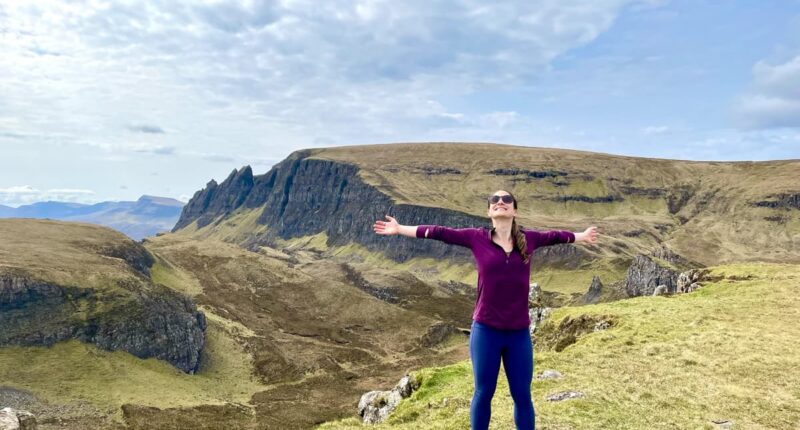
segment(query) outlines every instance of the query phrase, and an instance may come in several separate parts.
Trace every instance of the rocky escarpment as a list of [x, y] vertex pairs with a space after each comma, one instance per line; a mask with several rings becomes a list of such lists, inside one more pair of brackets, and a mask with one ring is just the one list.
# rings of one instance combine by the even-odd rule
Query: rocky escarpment
[[181, 215], [173, 231], [184, 227], [196, 219], [199, 228], [210, 223], [216, 216], [228, 214], [243, 204], [254, 185], [254, 178], [250, 166], [246, 166], [238, 172], [235, 168], [221, 185], [214, 180], [209, 181], [205, 188], [196, 192], [190, 201], [183, 207]]
[[22, 274], [0, 274], [0, 339], [0, 346], [11, 345], [33, 346], [48, 345], [67, 339], [77, 339], [110, 350], [124, 350], [140, 358], [155, 357], [166, 361], [186, 372], [193, 373], [199, 369], [204, 340], [205, 318], [187, 298], [164, 287], [144, 284], [139, 281], [118, 281], [123, 288], [109, 292], [71, 286], [62, 286], [31, 279]]
[[800, 209], [800, 193], [786, 194], [786, 193], [779, 194], [768, 196], [772, 199], [753, 202], [752, 205], [758, 207], [762, 207], [786, 209]]
[[[249, 166], [233, 173], [220, 185], [212, 181], [189, 202], [173, 231], [189, 225], [195, 220], [202, 226], [218, 220], [240, 207], [247, 208], [264, 207], [257, 222], [270, 227], [268, 233], [252, 236], [242, 245], [253, 248], [262, 245], [275, 245], [275, 240], [325, 233], [328, 246], [342, 246], [355, 242], [373, 251], [380, 252], [399, 263], [416, 256], [447, 257], [469, 261], [472, 257], [469, 250], [435, 241], [419, 241], [400, 236], [381, 236], [374, 233], [372, 226], [375, 220], [383, 220], [388, 213], [404, 225], [432, 224], [452, 226], [456, 228], [490, 226], [488, 219], [456, 211], [438, 208], [394, 203], [390, 197], [360, 179], [356, 165], [320, 159], [308, 158], [310, 151], [296, 151], [265, 174], [253, 177]], [[537, 251], [537, 263], [575, 262], [576, 254], [582, 252], [569, 245], [558, 245]]]
[[654, 290], [658, 287], [662, 285], [666, 286], [666, 294], [674, 294], [677, 290], [679, 272], [662, 266], [646, 255], [637, 255], [633, 260], [628, 270], [626, 279], [625, 290], [629, 296], [653, 295]]
[[103, 291], [72, 286], [62, 286], [30, 278], [20, 273], [2, 273], [0, 277], [0, 335], [0, 346], [12, 345], [31, 346], [51, 345], [60, 341], [73, 338], [96, 345], [107, 350], [124, 350], [140, 358], [155, 357], [166, 361], [186, 372], [193, 373], [199, 368], [204, 339], [205, 319], [189, 299], [166, 288], [139, 280], [117, 280], [118, 289]]

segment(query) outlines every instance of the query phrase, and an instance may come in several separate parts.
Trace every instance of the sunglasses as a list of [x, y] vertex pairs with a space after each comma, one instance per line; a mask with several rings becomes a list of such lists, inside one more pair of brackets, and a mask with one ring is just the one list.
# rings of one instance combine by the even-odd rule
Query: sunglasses
[[507, 194], [508, 195], [494, 195], [489, 198], [490, 204], [494, 204], [498, 203], [502, 198], [503, 203], [509, 204], [513, 203], [514, 200], [512, 196]]

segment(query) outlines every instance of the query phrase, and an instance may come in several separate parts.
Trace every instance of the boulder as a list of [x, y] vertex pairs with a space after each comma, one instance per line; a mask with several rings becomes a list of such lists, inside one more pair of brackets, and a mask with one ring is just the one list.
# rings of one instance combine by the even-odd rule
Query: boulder
[[18, 410], [7, 407], [0, 410], [0, 430], [35, 430], [37, 427], [36, 419], [30, 412], [22, 410]]
[[666, 286], [667, 293], [671, 294], [677, 292], [677, 281], [679, 273], [669, 268], [663, 267], [648, 256], [640, 254], [635, 257], [627, 272], [625, 290], [629, 297], [648, 295], [653, 295], [654, 291], [658, 286], [662, 285]]
[[553, 370], [545, 370], [535, 377], [539, 380], [552, 379], [558, 379], [562, 378], [562, 374], [560, 372]]
[[403, 398], [409, 397], [415, 390], [419, 388], [419, 382], [412, 376], [406, 374], [391, 391], [371, 391], [363, 395], [360, 399], [358, 406], [358, 413], [362, 418], [364, 423], [370, 424], [383, 422], [397, 406]]

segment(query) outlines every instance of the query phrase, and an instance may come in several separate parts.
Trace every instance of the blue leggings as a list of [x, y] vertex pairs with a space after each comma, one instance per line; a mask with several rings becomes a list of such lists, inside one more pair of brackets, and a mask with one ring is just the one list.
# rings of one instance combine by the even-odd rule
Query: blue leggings
[[471, 408], [471, 430], [488, 430], [491, 414], [491, 401], [495, 391], [501, 359], [502, 359], [514, 405], [514, 419], [518, 430], [534, 430], [534, 410], [531, 397], [531, 387], [533, 368], [533, 354], [530, 335], [527, 328], [516, 330], [504, 330], [496, 329], [473, 320], [469, 342], [475, 387]]

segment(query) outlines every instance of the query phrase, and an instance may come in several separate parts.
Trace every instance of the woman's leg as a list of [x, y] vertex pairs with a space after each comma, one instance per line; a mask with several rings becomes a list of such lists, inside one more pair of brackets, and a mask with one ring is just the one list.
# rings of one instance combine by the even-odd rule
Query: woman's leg
[[473, 321], [469, 340], [470, 352], [473, 370], [475, 389], [472, 401], [470, 418], [472, 430], [483, 430], [488, 429], [491, 415], [491, 401], [495, 391], [500, 366], [502, 341], [501, 333], [492, 328]]
[[518, 430], [533, 430], [535, 425], [534, 410], [531, 397], [531, 387], [533, 367], [533, 353], [528, 329], [523, 329], [516, 332], [509, 333], [507, 347], [503, 355], [503, 364], [508, 380], [510, 390], [514, 403], [514, 418]]

